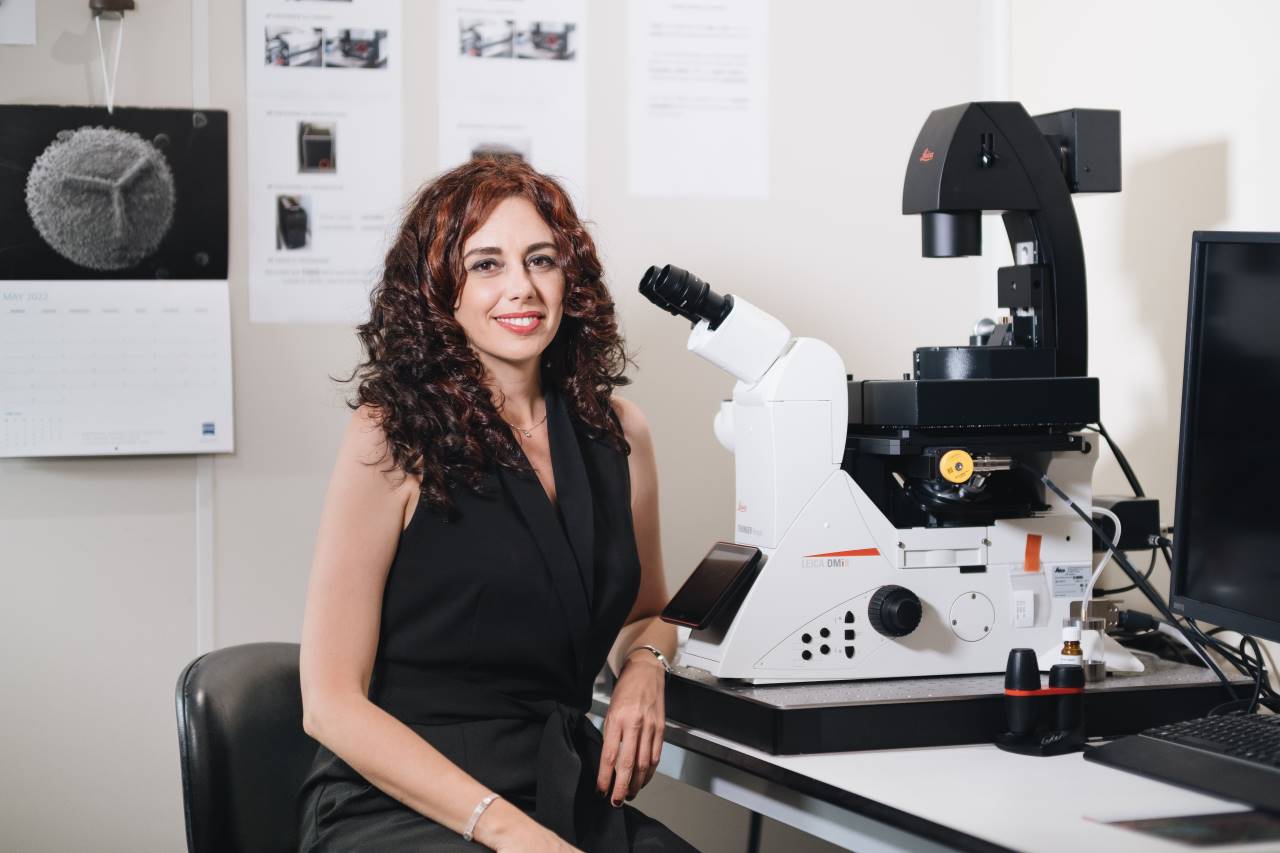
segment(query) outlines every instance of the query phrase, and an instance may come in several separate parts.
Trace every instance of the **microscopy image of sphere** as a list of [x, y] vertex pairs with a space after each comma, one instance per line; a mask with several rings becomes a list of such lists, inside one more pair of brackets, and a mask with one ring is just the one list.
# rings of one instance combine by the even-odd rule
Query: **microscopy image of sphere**
[[104, 271], [131, 268], [155, 251], [172, 225], [176, 195], [174, 177], [164, 155], [156, 147], [135, 133], [100, 127], [85, 127], [63, 132], [37, 157], [26, 179], [26, 207], [38, 233], [61, 256], [82, 267]]

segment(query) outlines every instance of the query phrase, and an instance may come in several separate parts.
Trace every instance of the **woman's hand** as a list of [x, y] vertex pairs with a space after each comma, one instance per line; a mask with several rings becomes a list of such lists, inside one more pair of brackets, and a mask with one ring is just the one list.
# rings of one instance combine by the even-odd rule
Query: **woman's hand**
[[532, 826], [495, 849], [497, 853], [582, 853], [584, 852], [566, 842], [553, 832], [531, 821]]
[[637, 649], [628, 655], [613, 691], [603, 730], [604, 743], [596, 786], [597, 792], [609, 798], [613, 806], [619, 807], [624, 799], [630, 800], [652, 779], [660, 757], [665, 726], [665, 669], [655, 657], [644, 649]]

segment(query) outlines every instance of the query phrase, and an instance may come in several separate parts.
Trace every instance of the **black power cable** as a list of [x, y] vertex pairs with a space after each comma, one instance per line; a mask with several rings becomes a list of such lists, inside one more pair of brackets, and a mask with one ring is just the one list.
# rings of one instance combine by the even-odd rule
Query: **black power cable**
[[1043, 472], [1025, 463], [1017, 463], [1038, 476], [1042, 483], [1053, 492], [1087, 523], [1097, 536], [1106, 546], [1117, 563], [1142, 593], [1157, 609], [1169, 624], [1175, 627], [1202, 656], [1233, 700], [1239, 698], [1228, 678], [1205, 649], [1205, 645], [1191, 629], [1180, 623], [1159, 594], [1132, 564], [1124, 553], [1112, 544], [1100, 526], [1077, 504]]
[[1136, 497], [1145, 497], [1145, 493], [1133, 469], [1124, 454], [1111, 437], [1099, 419], [1096, 427], [1088, 427], [1099, 433], [1109, 446]]
[[[1110, 589], [1095, 588], [1094, 593], [1095, 597], [1101, 597], [1111, 595], [1116, 595], [1128, 592], [1138, 588], [1137, 583], [1132, 583], [1126, 586]], [[1158, 553], [1154, 545], [1151, 550], [1151, 558], [1147, 568], [1143, 574], [1143, 578], [1149, 580], [1154, 570]]]
[[[1102, 423], [1100, 419], [1095, 426], [1091, 425], [1087, 427], [1096, 432], [1105, 440], [1136, 497], [1145, 497], [1145, 492], [1134, 470], [1123, 452]], [[1113, 589], [1095, 589], [1095, 595], [1100, 596], [1122, 594], [1138, 588], [1136, 583]], [[1157, 558], [1156, 550], [1153, 545], [1149, 567], [1144, 574], [1144, 578], [1149, 579], [1154, 570]]]
[[[1269, 673], [1259, 645], [1255, 637], [1241, 633], [1238, 647], [1233, 647], [1213, 636], [1227, 629], [1219, 627], [1204, 632], [1194, 618], [1186, 617], [1185, 622], [1203, 641], [1205, 645], [1211, 648], [1229, 662], [1239, 673], [1255, 681], [1253, 696], [1244, 709], [1246, 714], [1254, 712], [1260, 704], [1275, 710], [1280, 709], [1280, 696], [1271, 685]], [[1170, 541], [1163, 539], [1157, 544], [1171, 572], [1173, 565], [1172, 556], [1169, 549]], [[1209, 715], [1235, 709], [1227, 706], [1246, 704], [1242, 699], [1213, 709]], [[1251, 661], [1246, 647], [1253, 649], [1254, 657]]]
[[[1233, 647], [1212, 636], [1226, 629], [1214, 628], [1207, 632], [1202, 631], [1194, 619], [1179, 620], [1149, 582], [1158, 554], [1162, 554], [1171, 572], [1173, 563], [1169, 547], [1172, 543], [1162, 536], [1155, 540], [1150, 564], [1144, 574], [1139, 575], [1126, 556], [1111, 544], [1109, 539], [1095, 522], [1042, 472], [1024, 465], [1029, 470], [1038, 475], [1042, 482], [1070, 506], [1074, 512], [1088, 523], [1132, 582], [1129, 586], [1111, 590], [1094, 590], [1098, 595], [1112, 595], [1139, 589], [1164, 617], [1164, 621], [1182, 634], [1220, 679], [1233, 700], [1211, 709], [1210, 715], [1241, 709], [1248, 713], [1255, 712], [1260, 704], [1280, 714], [1280, 694], [1270, 685], [1270, 677], [1258, 641], [1250, 635], [1241, 635], [1238, 647]], [[1136, 497], [1146, 496], [1135, 472], [1122, 451], [1100, 421], [1092, 428], [1106, 441]], [[1252, 697], [1240, 698], [1222, 671], [1209, 655], [1209, 649], [1222, 656], [1236, 671], [1255, 682]], [[1252, 661], [1247, 650], [1254, 652]]]
[[[1207, 633], [1202, 631], [1192, 618], [1186, 623], [1198, 636], [1201, 642], [1196, 645], [1201, 649], [1211, 648], [1229, 662], [1239, 672], [1255, 682], [1254, 697], [1249, 700], [1235, 700], [1215, 708], [1211, 713], [1218, 713], [1229, 706], [1247, 703], [1247, 713], [1252, 713], [1261, 703], [1271, 707], [1273, 703], [1280, 703], [1280, 698], [1270, 686], [1270, 680], [1257, 641], [1248, 635], [1242, 636], [1238, 650], [1213, 638], [1212, 634], [1224, 629], [1216, 628]], [[1145, 493], [1128, 459], [1100, 420], [1093, 429], [1106, 441], [1136, 497], [1144, 497]], [[1170, 541], [1160, 536], [1153, 544], [1151, 560], [1142, 579], [1148, 580], [1153, 572], [1158, 553], [1162, 554], [1172, 572], [1172, 558], [1169, 551]], [[1126, 586], [1114, 589], [1095, 590], [1096, 595], [1114, 595], [1140, 588], [1136, 581]], [[1167, 623], [1186, 635], [1186, 629], [1174, 618]], [[1254, 661], [1250, 661], [1245, 649], [1248, 643], [1255, 651]], [[1154, 602], [1159, 610], [1164, 601]], [[1144, 589], [1144, 594], [1150, 599], [1151, 595]]]

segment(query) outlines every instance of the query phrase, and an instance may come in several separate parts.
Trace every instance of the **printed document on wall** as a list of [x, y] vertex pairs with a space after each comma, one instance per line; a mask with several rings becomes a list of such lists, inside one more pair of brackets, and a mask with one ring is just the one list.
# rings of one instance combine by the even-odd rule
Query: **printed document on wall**
[[213, 453], [233, 451], [233, 407], [228, 275], [228, 115], [225, 111], [118, 107], [110, 114], [102, 107], [0, 105], [0, 278], [0, 457]]
[[696, 4], [681, 0], [630, 0], [628, 7], [629, 74], [629, 185], [631, 194], [650, 196], [687, 196], [741, 198], [766, 197], [769, 189], [768, 100], [768, 0], [725, 0]]
[[492, 153], [520, 156], [537, 168], [560, 179], [582, 214], [586, 185], [586, 3], [582, 0], [442, 0], [439, 4], [439, 153], [441, 169], [452, 168], [476, 156]]
[[375, 282], [403, 201], [401, 107], [402, 79], [401, 0], [347, 0], [343, 2], [300, 2], [296, 0], [247, 0], [246, 9], [248, 164], [248, 250], [251, 323], [358, 323], [368, 314], [368, 292]]
[[13, 45], [36, 45], [36, 0], [0, 0], [0, 44]]
[[0, 439], [0, 457], [168, 454], [229, 452], [233, 450], [230, 324], [227, 281], [28, 280], [0, 282]]

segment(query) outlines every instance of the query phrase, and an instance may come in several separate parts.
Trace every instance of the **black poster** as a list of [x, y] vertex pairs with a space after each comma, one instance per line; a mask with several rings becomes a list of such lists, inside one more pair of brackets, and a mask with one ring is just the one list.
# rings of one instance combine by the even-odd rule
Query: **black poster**
[[212, 110], [117, 108], [110, 114], [102, 107], [0, 105], [0, 280], [117, 279], [226, 279], [228, 275], [228, 169], [227, 112]]

